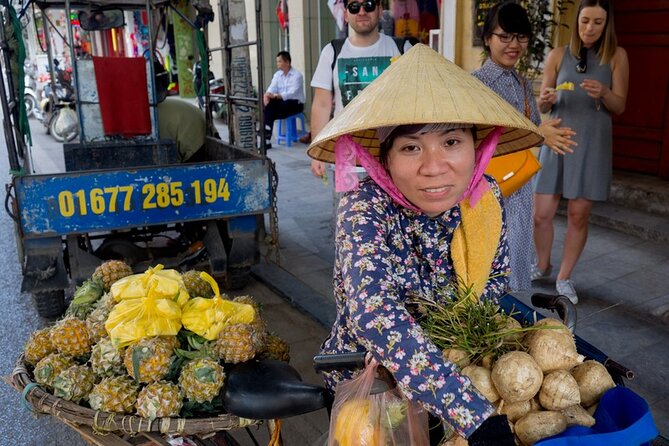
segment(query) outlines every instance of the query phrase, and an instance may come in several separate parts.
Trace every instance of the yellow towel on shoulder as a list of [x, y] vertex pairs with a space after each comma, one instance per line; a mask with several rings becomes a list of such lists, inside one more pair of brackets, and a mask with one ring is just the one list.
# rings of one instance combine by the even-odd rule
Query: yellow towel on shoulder
[[502, 220], [502, 209], [492, 190], [488, 190], [473, 209], [469, 204], [469, 200], [465, 200], [460, 204], [461, 216], [461, 222], [454, 232], [451, 248], [451, 255], [456, 273], [466, 286], [472, 286], [476, 297], [479, 299], [490, 276], [491, 266], [496, 254], [501, 234]]

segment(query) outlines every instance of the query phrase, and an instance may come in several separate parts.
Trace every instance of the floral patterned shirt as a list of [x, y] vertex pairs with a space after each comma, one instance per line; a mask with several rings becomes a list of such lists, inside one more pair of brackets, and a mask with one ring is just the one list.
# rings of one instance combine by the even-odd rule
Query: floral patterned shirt
[[[322, 354], [368, 351], [394, 376], [401, 391], [409, 399], [416, 400], [434, 415], [439, 417], [467, 438], [495, 409], [473, 386], [467, 377], [459, 375], [457, 366], [443, 359], [441, 351], [434, 345], [415, 319], [411, 304], [426, 297], [439, 302], [439, 296], [432, 291], [448, 284], [455, 276], [449, 249], [453, 234], [461, 220], [459, 204], [434, 219], [397, 205], [374, 181], [365, 180], [357, 191], [347, 193], [340, 201], [337, 222], [334, 285], [337, 313], [330, 335], [322, 344]], [[496, 300], [506, 292], [508, 285], [508, 249], [506, 241], [506, 227], [503, 223], [500, 241], [482, 297]], [[326, 383], [332, 389], [338, 381], [352, 377], [352, 372], [326, 373]], [[499, 202], [502, 196], [493, 180], [486, 177]]]

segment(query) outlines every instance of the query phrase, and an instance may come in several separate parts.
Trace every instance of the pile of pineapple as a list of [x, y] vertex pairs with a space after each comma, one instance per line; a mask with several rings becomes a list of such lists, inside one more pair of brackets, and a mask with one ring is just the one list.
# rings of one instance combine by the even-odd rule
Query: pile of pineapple
[[[176, 416], [194, 416], [199, 409], [213, 411], [220, 407], [220, 392], [225, 384], [226, 367], [255, 358], [269, 358], [289, 362], [289, 348], [287, 343], [274, 334], [268, 333], [266, 325], [260, 316], [260, 305], [250, 296], [235, 297], [234, 301], [251, 305], [256, 312], [252, 323], [232, 323], [223, 327], [215, 340], [210, 341], [183, 328], [174, 336], [159, 336], [141, 339], [125, 348], [118, 348], [107, 333], [105, 323], [116, 302], [110, 290], [113, 283], [133, 273], [131, 267], [122, 261], [106, 261], [97, 268], [91, 278], [77, 288], [65, 316], [50, 327], [34, 332], [25, 345], [24, 354], [26, 364], [31, 367], [35, 381], [58, 397], [98, 410], [123, 414], [134, 414], [151, 419]], [[203, 279], [198, 271], [187, 271], [181, 278], [190, 297], [214, 298], [212, 286]]]

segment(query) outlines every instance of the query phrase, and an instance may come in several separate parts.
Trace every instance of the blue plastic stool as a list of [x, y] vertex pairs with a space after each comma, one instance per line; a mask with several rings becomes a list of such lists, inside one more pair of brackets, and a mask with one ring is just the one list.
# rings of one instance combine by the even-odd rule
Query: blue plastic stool
[[[303, 113], [301, 112], [283, 119], [278, 120], [278, 125], [277, 144], [281, 145], [283, 144], [290, 148], [293, 142], [297, 142], [298, 138], [306, 134], [305, 119]], [[297, 121], [300, 121], [300, 131], [297, 130]]]

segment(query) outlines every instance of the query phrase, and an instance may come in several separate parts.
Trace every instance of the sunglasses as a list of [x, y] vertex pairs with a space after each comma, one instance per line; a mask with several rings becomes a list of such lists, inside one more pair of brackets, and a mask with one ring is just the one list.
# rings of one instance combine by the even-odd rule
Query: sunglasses
[[576, 71], [579, 73], [586, 73], [587, 69], [587, 48], [583, 47], [580, 51], [579, 56], [579, 60], [577, 64], [576, 65]]
[[377, 6], [377, 0], [368, 0], [363, 2], [353, 2], [349, 3], [346, 7], [349, 13], [355, 15], [359, 13], [362, 7], [366, 13], [370, 13], [376, 10]]

